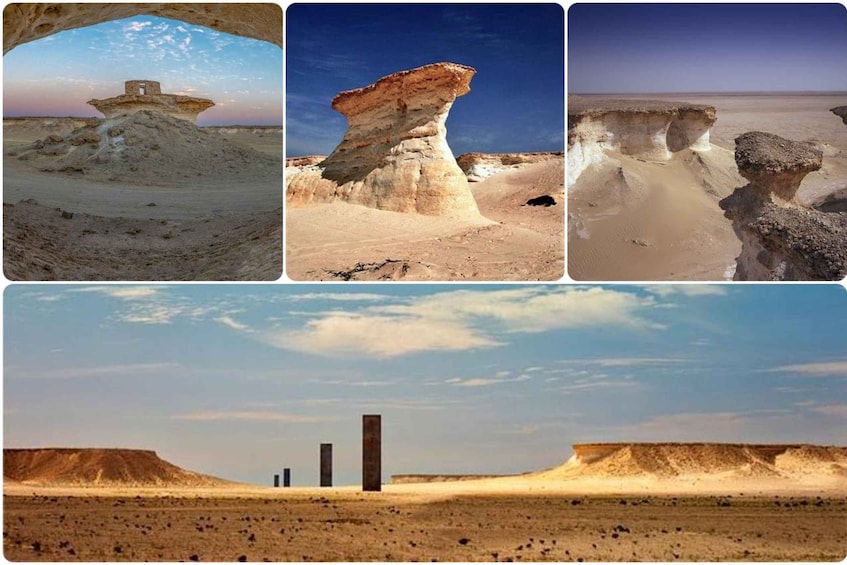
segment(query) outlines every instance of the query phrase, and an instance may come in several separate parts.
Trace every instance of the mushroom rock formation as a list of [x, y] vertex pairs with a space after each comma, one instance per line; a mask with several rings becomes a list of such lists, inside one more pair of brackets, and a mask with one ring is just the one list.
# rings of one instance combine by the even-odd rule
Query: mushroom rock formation
[[719, 203], [742, 243], [734, 280], [840, 280], [847, 275], [847, 213], [827, 213], [803, 207], [794, 197], [805, 175], [821, 168], [823, 152], [807, 143], [790, 141], [769, 133], [749, 132], [737, 137], [735, 158], [740, 174], [751, 183], [738, 189]]
[[841, 106], [830, 109], [830, 111], [842, 119], [843, 123], [847, 125], [847, 106]]
[[107, 99], [93, 99], [86, 102], [109, 118], [125, 115], [143, 110], [147, 110], [165, 114], [194, 123], [197, 118], [198, 114], [215, 105], [213, 101], [208, 99], [172, 94], [162, 94], [159, 82], [155, 81], [134, 80], [125, 82], [125, 94]]
[[178, 20], [232, 34], [270, 42], [282, 47], [282, 10], [279, 5], [272, 3], [10, 3], [3, 10], [3, 44], [4, 54], [16, 46], [65, 30], [88, 26], [108, 21], [144, 14]]
[[636, 100], [595, 99], [578, 96], [568, 96], [568, 146], [567, 150], [568, 184], [572, 184], [587, 167], [603, 158], [604, 151], [610, 150], [651, 160], [668, 160], [676, 152], [686, 149], [701, 151], [710, 151], [709, 132], [716, 119], [716, 111], [713, 106], [661, 101]]
[[348, 129], [342, 141], [329, 157], [314, 167], [306, 167], [303, 172], [288, 178], [287, 202], [292, 205], [339, 200], [382, 210], [443, 216], [480, 215], [464, 174], [446, 142], [446, 118], [455, 98], [470, 92], [469, 83], [476, 71], [470, 67], [447, 62], [433, 64], [389, 75], [366, 87], [339, 93], [332, 101], [332, 107], [347, 117]]

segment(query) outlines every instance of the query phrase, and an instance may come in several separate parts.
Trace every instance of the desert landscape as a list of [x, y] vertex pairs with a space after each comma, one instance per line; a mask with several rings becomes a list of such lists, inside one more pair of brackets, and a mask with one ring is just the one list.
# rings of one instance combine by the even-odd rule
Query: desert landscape
[[[416, 6], [370, 6], [331, 12], [319, 6], [297, 7], [289, 13], [286, 172], [286, 274], [294, 281], [326, 280], [553, 281], [564, 276], [564, 170], [562, 60], [563, 13], [557, 5], [498, 6], [420, 5]], [[411, 24], [389, 60], [375, 38]], [[368, 23], [351, 32], [344, 23], [351, 16]], [[350, 32], [357, 47], [352, 51], [337, 38]], [[317, 47], [311, 39], [316, 32], [331, 39]], [[469, 24], [475, 33], [463, 33]]]
[[845, 556], [847, 448], [800, 445], [664, 444], [576, 444], [572, 459], [557, 468], [510, 477], [443, 481], [443, 477], [408, 476], [374, 494], [354, 486], [329, 488], [301, 487], [283, 489], [234, 483], [186, 471], [156, 457], [155, 453], [135, 450], [70, 449], [4, 449], [4, 556], [11, 561], [500, 561], [839, 561]]
[[[810, 142], [820, 151], [819, 164], [804, 177], [796, 192], [796, 207], [822, 212], [814, 217], [837, 220], [843, 210], [847, 171], [847, 129], [830, 110], [847, 102], [846, 95], [675, 95], [582, 96], [569, 98], [570, 140], [569, 155], [573, 155], [569, 193], [569, 272], [576, 280], [729, 280], [750, 270], [752, 259], [739, 259], [745, 265], [739, 273], [736, 263], [746, 237], [737, 235], [719, 203], [747, 183], [735, 160], [737, 138], [749, 131], [769, 131], [787, 140]], [[671, 114], [678, 111], [680, 115], [701, 113], [703, 124], [695, 143], [673, 146]], [[600, 114], [602, 122], [621, 138], [620, 145], [606, 150], [591, 145], [590, 116]], [[822, 274], [799, 273], [789, 279], [841, 280], [846, 274], [841, 267]], [[768, 280], [773, 277], [763, 267], [753, 275], [737, 277], [741, 280]], [[650, 136], [664, 128], [667, 133], [666, 147], [651, 142]], [[776, 264], [791, 252], [773, 250]], [[786, 238], [804, 239], [799, 230]], [[755, 257], [757, 252], [747, 251], [744, 257]]]
[[445, 122], [454, 98], [467, 93], [475, 69], [451, 63], [438, 63], [384, 77], [369, 87], [341, 93], [333, 100], [333, 108], [347, 115], [350, 127], [342, 142], [329, 157], [290, 157], [286, 170], [287, 239], [287, 275], [294, 280], [554, 280], [564, 276], [563, 236], [564, 160], [562, 153], [466, 154], [455, 158], [447, 144]]
[[[4, 272], [10, 280], [277, 280], [282, 274], [281, 126], [255, 126], [197, 127], [198, 115], [217, 105], [215, 101], [192, 95], [196, 88], [170, 95], [158, 80], [134, 79], [111, 85], [111, 97], [67, 101], [75, 108], [86, 102], [104, 116], [97, 118], [53, 117], [16, 112], [16, 118], [4, 114], [3, 180], [4, 214]], [[167, 8], [141, 4], [83, 6], [37, 4], [8, 6], [4, 12], [4, 51], [57, 32], [140, 14], [174, 17], [274, 42], [274, 19], [281, 36], [281, 9], [270, 5], [250, 5], [240, 11], [220, 5], [171, 5]], [[151, 40], [144, 49], [153, 61], [136, 64], [139, 74], [165, 56], [147, 52], [165, 43], [174, 46], [174, 32], [186, 38], [171, 58], [177, 65], [190, 50], [191, 36], [219, 38], [221, 34], [165, 20], [153, 27], [151, 20], [138, 20], [109, 27], [131, 44], [142, 34], [173, 34]], [[4, 89], [26, 88], [27, 80], [11, 81], [7, 73]], [[192, 64], [191, 74], [212, 63], [198, 60]], [[93, 45], [92, 58], [105, 46], [102, 41]], [[27, 104], [25, 100], [7, 101], [7, 106]], [[88, 93], [100, 82], [92, 76]], [[72, 93], [85, 81], [74, 79]], [[218, 108], [232, 101], [217, 101]]]
[[[842, 38], [820, 36], [820, 29], [845, 20], [843, 9], [783, 8], [767, 11], [750, 7], [642, 6], [619, 7], [618, 12], [645, 25], [624, 29], [603, 60], [593, 60], [589, 48], [594, 42], [590, 33], [603, 17], [595, 7], [579, 7], [572, 15], [571, 73], [568, 118], [569, 275], [576, 280], [842, 280], [847, 274], [844, 233], [847, 178], [847, 132], [840, 113], [847, 101], [844, 82], [812, 54], [847, 49]], [[763, 49], [779, 26], [800, 16], [807, 18], [795, 38], [806, 37], [803, 56], [790, 64], [810, 71], [806, 76], [786, 70], [780, 61], [799, 51], [788, 42], [776, 49]], [[699, 44], [688, 37], [722, 37], [725, 42], [710, 64], [711, 74], [702, 75], [690, 69], [686, 60]], [[674, 53], [664, 61], [652, 51], [647, 40], [663, 15], [684, 22], [664, 53]], [[630, 58], [643, 72], [608, 73], [620, 56]], [[729, 30], [742, 23], [759, 42], [754, 45]], [[746, 65], [738, 65], [738, 57], [746, 57]]]

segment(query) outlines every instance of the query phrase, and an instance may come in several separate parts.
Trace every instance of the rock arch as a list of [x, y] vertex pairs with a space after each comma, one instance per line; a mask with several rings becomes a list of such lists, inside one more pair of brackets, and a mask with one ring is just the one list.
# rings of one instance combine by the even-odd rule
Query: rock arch
[[89, 26], [108, 21], [140, 15], [148, 15], [174, 19], [228, 33], [269, 42], [282, 48], [282, 28], [283, 18], [281, 6], [271, 3], [176, 3], [159, 4], [151, 3], [10, 3], [3, 10], [3, 50], [4, 54], [16, 46], [66, 30]]

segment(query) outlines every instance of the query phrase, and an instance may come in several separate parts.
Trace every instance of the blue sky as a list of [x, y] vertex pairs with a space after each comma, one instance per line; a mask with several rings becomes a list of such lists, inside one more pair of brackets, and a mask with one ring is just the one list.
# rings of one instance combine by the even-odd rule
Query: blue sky
[[138, 16], [62, 32], [16, 47], [3, 57], [4, 116], [103, 116], [85, 102], [93, 98], [109, 98], [123, 93], [123, 81], [136, 79], [159, 80], [164, 93], [188, 95], [212, 99], [217, 105], [199, 115], [197, 125], [282, 125], [282, 50], [274, 44], [218, 32], [201, 26], [152, 16]]
[[568, 88], [570, 93], [636, 93], [768, 91], [847, 91], [847, 75], [844, 71], [844, 62], [847, 58], [847, 8], [841, 4], [742, 4], [730, 3], [690, 4], [573, 4], [568, 11]]
[[347, 127], [345, 117], [331, 109], [331, 101], [338, 92], [366, 86], [388, 74], [446, 60], [476, 68], [469, 93], [456, 99], [447, 121], [448, 142], [455, 156], [468, 152], [562, 151], [563, 147], [564, 37], [563, 9], [555, 4], [423, 4], [349, 5], [293, 4], [286, 12], [286, 61], [287, 69], [286, 118], [288, 155], [329, 154], [341, 140]]
[[353, 484], [360, 479], [361, 414], [380, 413], [383, 417], [383, 464], [385, 481], [391, 473], [445, 472], [508, 473], [550, 467], [568, 459], [570, 443], [602, 441], [699, 441], [847, 443], [847, 351], [842, 324], [847, 317], [845, 289], [833, 285], [609, 286], [269, 285], [195, 285], [157, 286], [13, 285], [6, 289], [4, 303], [4, 443], [5, 447], [76, 446], [146, 448], [183, 467], [238, 480], [267, 484], [284, 467], [291, 467], [295, 485], [317, 484], [319, 443], [334, 443], [336, 484]]

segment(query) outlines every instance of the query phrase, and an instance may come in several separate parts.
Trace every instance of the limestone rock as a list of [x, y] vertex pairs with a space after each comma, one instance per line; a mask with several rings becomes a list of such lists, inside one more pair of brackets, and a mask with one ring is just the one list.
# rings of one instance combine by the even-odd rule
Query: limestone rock
[[199, 113], [213, 106], [214, 102], [208, 99], [172, 94], [162, 94], [159, 82], [155, 81], [146, 81], [133, 80], [125, 82], [125, 94], [107, 99], [93, 99], [86, 102], [109, 118], [120, 116], [144, 110], [158, 112], [194, 123]]
[[318, 165], [307, 167], [300, 173], [287, 177], [287, 203], [293, 206], [338, 200], [383, 210], [431, 215], [458, 216], [479, 214], [465, 175], [459, 167], [446, 141], [446, 118], [455, 98], [470, 92], [469, 83], [475, 72], [473, 68], [453, 63], [436, 63], [386, 76], [370, 86], [339, 93], [332, 102], [332, 107], [347, 117], [348, 129], [342, 141], [330, 155]]
[[821, 168], [822, 152], [810, 144], [786, 140], [775, 135], [759, 132], [748, 132], [737, 138], [735, 158], [740, 174], [749, 180], [750, 184], [737, 189], [729, 196], [719, 202], [727, 218], [732, 220], [734, 229], [742, 243], [742, 250], [737, 260], [735, 280], [839, 280], [847, 276], [847, 213], [829, 213], [802, 207], [795, 197], [802, 180], [809, 173]]
[[843, 123], [847, 125], [847, 106], [841, 106], [830, 109], [830, 111], [842, 119]]
[[568, 185], [572, 185], [584, 169], [602, 159], [605, 151], [610, 150], [651, 160], [667, 160], [676, 152], [686, 149], [701, 151], [710, 151], [710, 130], [717, 118], [714, 106], [662, 101], [640, 100], [599, 99], [577, 96], [568, 96], [568, 145], [567, 149]]
[[3, 10], [3, 48], [5, 53], [17, 45], [38, 39], [65, 30], [88, 26], [108, 21], [145, 14], [183, 21], [231, 34], [267, 41], [282, 47], [282, 10], [279, 5], [272, 3], [9, 3]]
[[773, 134], [761, 132], [748, 132], [736, 138], [735, 160], [740, 174], [751, 182], [750, 187], [758, 191], [765, 197], [771, 194], [785, 201], [792, 201], [803, 178], [809, 173], [820, 169], [823, 155], [821, 150], [808, 143], [790, 141]]
[[554, 159], [563, 159], [563, 152], [531, 152], [529, 153], [466, 153], [456, 158], [457, 163], [471, 182], [481, 181], [497, 173], [524, 165]]

